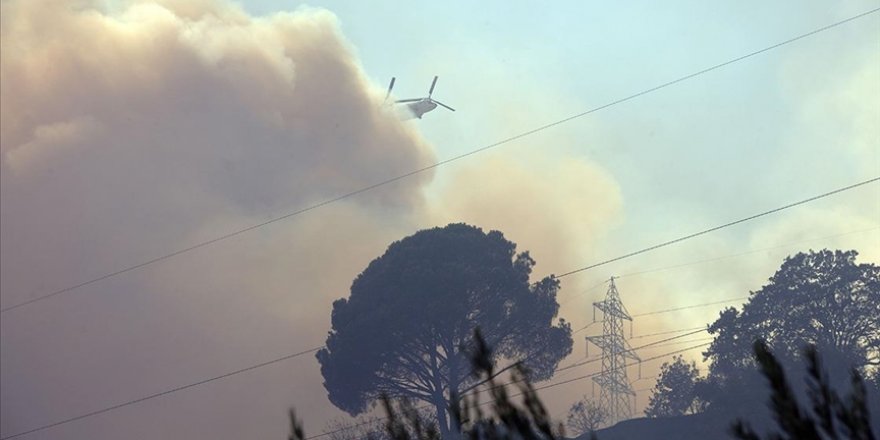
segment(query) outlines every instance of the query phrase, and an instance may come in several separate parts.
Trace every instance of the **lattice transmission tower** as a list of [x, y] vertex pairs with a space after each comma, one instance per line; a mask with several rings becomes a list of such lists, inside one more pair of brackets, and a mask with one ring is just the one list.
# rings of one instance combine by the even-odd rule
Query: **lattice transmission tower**
[[594, 377], [593, 381], [600, 386], [600, 406], [608, 412], [610, 426], [633, 415], [630, 401], [635, 399], [635, 394], [628, 379], [626, 370], [627, 360], [641, 362], [641, 360], [631, 347], [624, 337], [623, 321], [628, 321], [632, 322], [632, 318], [623, 305], [612, 276], [605, 300], [593, 303], [594, 323], [597, 309], [603, 312], [603, 334], [599, 336], [587, 336], [587, 341], [602, 349], [602, 363], [600, 375]]

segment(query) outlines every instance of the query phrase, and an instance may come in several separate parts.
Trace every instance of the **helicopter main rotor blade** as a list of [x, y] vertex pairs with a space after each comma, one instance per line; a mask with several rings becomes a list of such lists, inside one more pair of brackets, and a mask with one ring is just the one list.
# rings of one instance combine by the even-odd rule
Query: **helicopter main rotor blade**
[[448, 109], [449, 110], [454, 111], [456, 110], [452, 108], [447, 105], [444, 104], [438, 101], [432, 99], [432, 103], [433, 102]]
[[395, 83], [395, 77], [392, 77], [384, 100], [385, 102], [388, 99]]
[[400, 103], [415, 102], [420, 101], [424, 98], [412, 98], [414, 99], [410, 99], [396, 100], [395, 103]]
[[438, 79], [438, 76], [435, 76], [433, 80], [432, 84], [429, 90], [429, 97], [431, 96], [435, 87], [436, 83]]

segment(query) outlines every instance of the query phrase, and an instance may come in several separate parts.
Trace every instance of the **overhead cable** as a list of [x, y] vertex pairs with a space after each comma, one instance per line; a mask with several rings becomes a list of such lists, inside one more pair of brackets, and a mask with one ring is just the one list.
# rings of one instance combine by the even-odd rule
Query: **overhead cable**
[[124, 402], [87, 413], [41, 426], [39, 427], [4, 437], [0, 440], [12, 439], [61, 425], [105, 413], [113, 410], [177, 392], [246, 372], [295, 358], [318, 350], [323, 347], [318, 347], [284, 356], [258, 364], [213, 377], [146, 396]]
[[862, 181], [840, 188], [766, 211], [755, 214], [684, 236], [606, 260], [560, 274], [555, 276], [555, 278], [561, 278], [583, 272], [601, 266], [628, 258], [700, 236], [722, 229], [782, 211], [788, 209], [821, 199], [866, 185], [880, 181], [880, 177], [876, 177]]

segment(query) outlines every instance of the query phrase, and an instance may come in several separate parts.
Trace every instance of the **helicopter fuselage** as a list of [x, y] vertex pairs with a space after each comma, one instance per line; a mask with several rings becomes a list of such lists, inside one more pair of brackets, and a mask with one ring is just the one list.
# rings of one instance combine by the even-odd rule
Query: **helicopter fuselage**
[[[398, 116], [402, 119], [410, 119], [414, 117], [421, 119], [424, 114], [433, 110], [439, 105], [444, 107], [451, 111], [455, 111], [452, 107], [432, 99], [432, 95], [438, 79], [435, 75], [428, 92], [428, 96], [423, 98], [412, 98], [393, 101], [394, 104], [405, 104], [407, 111], [398, 111]], [[392, 90], [396, 79], [392, 77], [384, 102], [388, 102]]]
[[427, 98], [414, 102], [405, 104], [414, 117], [421, 119], [422, 115], [435, 109], [438, 105], [431, 100], [432, 99]]

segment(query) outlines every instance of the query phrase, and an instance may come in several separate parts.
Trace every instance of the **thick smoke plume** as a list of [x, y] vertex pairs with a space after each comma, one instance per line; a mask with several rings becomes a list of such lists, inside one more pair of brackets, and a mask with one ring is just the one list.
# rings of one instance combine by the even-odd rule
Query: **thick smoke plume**
[[[224, 2], [132, 2], [3, 1], [0, 130], [2, 193], [0, 263], [4, 307], [272, 218], [434, 162], [432, 148], [412, 129], [380, 110], [382, 91], [369, 84], [331, 12], [308, 9], [256, 18]], [[5, 313], [2, 324], [2, 436], [321, 344], [328, 324], [331, 299], [345, 295], [350, 280], [389, 242], [412, 231], [409, 219], [422, 208], [422, 188], [432, 177], [427, 172], [372, 192], [155, 265]], [[283, 411], [291, 404], [315, 421], [334, 411], [322, 397], [321, 380], [311, 356], [254, 375], [176, 397], [45, 431], [45, 438], [185, 438], [283, 437]]]

